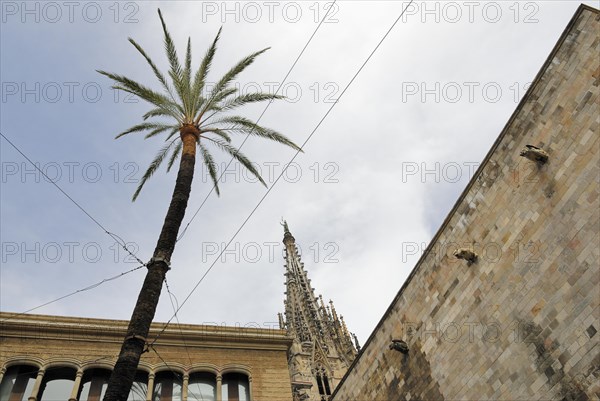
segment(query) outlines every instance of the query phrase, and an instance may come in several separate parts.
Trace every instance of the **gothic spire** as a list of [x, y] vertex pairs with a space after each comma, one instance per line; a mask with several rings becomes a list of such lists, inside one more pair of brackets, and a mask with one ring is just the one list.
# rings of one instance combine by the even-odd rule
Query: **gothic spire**
[[[280, 326], [286, 328], [289, 336], [294, 340], [294, 344], [290, 350], [290, 369], [294, 391], [306, 391], [310, 394], [323, 396], [331, 393], [322, 394], [321, 391], [331, 385], [331, 391], [341, 378], [352, 362], [357, 353], [352, 336], [349, 332], [342, 317], [338, 316], [332, 301], [326, 307], [322, 295], [316, 296], [304, 267], [298, 247], [286, 221], [282, 219], [281, 224], [284, 230], [285, 260], [286, 294], [284, 316], [279, 316]], [[305, 367], [299, 370], [298, 366]], [[310, 383], [317, 384], [311, 387]]]

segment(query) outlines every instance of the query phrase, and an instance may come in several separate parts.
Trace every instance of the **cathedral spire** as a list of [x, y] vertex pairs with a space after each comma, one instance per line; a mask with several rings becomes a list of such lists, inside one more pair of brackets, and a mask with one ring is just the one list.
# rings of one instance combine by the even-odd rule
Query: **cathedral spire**
[[287, 224], [287, 221], [282, 218], [282, 222], [281, 224], [284, 228], [284, 234], [289, 233], [289, 228]]
[[342, 318], [338, 316], [331, 300], [326, 307], [322, 295], [316, 296], [293, 236], [286, 221], [282, 219], [281, 224], [284, 230], [285, 260], [286, 294], [284, 316], [279, 316], [280, 326], [286, 328], [289, 336], [293, 339], [289, 362], [293, 389], [296, 399], [303, 399], [308, 396], [312, 400], [328, 400], [329, 396], [346, 372], [357, 353], [350, 334]]

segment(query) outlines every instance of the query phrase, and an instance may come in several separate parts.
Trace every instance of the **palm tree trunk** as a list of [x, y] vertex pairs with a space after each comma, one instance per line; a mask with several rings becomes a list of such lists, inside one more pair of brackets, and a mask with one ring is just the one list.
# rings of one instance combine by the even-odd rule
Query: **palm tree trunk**
[[189, 197], [194, 173], [196, 141], [199, 137], [199, 130], [192, 125], [184, 125], [180, 130], [180, 134], [183, 145], [181, 160], [176, 182], [170, 205], [152, 259], [147, 265], [148, 271], [136, 303], [119, 356], [108, 383], [104, 401], [123, 401], [127, 400], [135, 375], [140, 358], [145, 346], [151, 323], [154, 317], [166, 273], [169, 269], [169, 262], [174, 249], [179, 229], [183, 220]]

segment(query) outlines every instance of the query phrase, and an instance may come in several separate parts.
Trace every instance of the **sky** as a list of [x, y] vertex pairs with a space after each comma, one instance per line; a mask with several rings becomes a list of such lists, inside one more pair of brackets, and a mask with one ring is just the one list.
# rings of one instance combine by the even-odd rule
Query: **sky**
[[[214, 82], [241, 57], [270, 46], [235, 82], [241, 93], [279, 91], [288, 98], [270, 104], [260, 123], [283, 133], [303, 147], [304, 153], [253, 137], [241, 149], [257, 165], [270, 189], [265, 188], [233, 162], [220, 180], [221, 197], [216, 197], [206, 170], [198, 163], [184, 225], [190, 224], [175, 249], [167, 279], [176, 304], [183, 304], [177, 316], [181, 323], [273, 328], [284, 305], [283, 217], [297, 241], [316, 294], [331, 300], [361, 344], [367, 339], [500, 132], [576, 10], [577, 1], [336, 1], [319, 27], [332, 2], [193, 2], [189, 1], [1, 2], [0, 47], [1, 102], [0, 107], [1, 206], [0, 312], [22, 312], [137, 267], [139, 263], [119, 246], [121, 240], [145, 263], [151, 258], [172, 193], [176, 172], [157, 171], [135, 202], [130, 202], [137, 183], [164, 140], [133, 134], [114, 141], [115, 135], [140, 122], [149, 105], [111, 89], [112, 82], [95, 71], [99, 69], [126, 75], [158, 90], [159, 85], [145, 61], [126, 39], [132, 36], [165, 72], [167, 65], [157, 7], [161, 10], [181, 56], [189, 36], [196, 66], [222, 25], [223, 30], [209, 81]], [[42, 314], [121, 319], [129, 319], [144, 276], [143, 268], [32, 312]], [[168, 322], [174, 313], [167, 291], [163, 291], [154, 321]], [[240, 114], [256, 120], [267, 105], [247, 106]], [[354, 76], [405, 8], [405, 12], [353, 81]], [[317, 27], [316, 33], [284, 83], [284, 77]], [[214, 153], [222, 172], [230, 159], [216, 149]], [[32, 161], [65, 192], [46, 180], [20, 152]], [[598, 8], [599, 1], [583, 2]]]

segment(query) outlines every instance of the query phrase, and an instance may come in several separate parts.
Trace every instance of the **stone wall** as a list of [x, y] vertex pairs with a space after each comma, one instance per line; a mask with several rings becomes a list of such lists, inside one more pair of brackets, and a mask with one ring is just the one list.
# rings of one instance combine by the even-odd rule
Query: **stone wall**
[[[333, 396], [334, 401], [449, 400], [584, 400], [600, 398], [600, 295], [599, 291], [600, 265], [599, 141], [600, 15], [597, 10], [581, 6], [529, 90], [480, 167], [385, 314]], [[542, 166], [519, 155], [527, 144], [541, 148], [549, 154], [549, 161]], [[472, 265], [454, 257], [452, 252], [458, 247], [471, 249], [479, 256]], [[392, 339], [403, 339], [409, 346], [408, 355], [388, 348]]]

